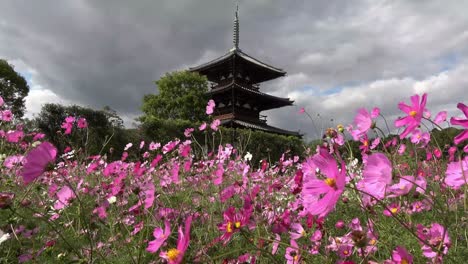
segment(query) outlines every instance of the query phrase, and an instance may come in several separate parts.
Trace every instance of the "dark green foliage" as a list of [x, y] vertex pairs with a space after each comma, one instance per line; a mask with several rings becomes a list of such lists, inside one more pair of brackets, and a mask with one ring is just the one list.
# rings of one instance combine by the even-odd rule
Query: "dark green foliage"
[[[108, 108], [104, 110], [95, 110], [88, 108], [77, 106], [64, 106], [57, 104], [45, 104], [38, 116], [34, 121], [38, 129], [42, 132], [46, 134], [48, 140], [54, 144], [62, 152], [68, 145], [77, 150], [80, 149], [90, 155], [108, 152], [111, 148], [115, 149], [109, 158], [119, 158], [123, 148], [128, 141], [129, 138], [134, 136], [135, 131], [126, 131], [123, 127], [123, 122], [115, 112]], [[71, 135], [64, 135], [61, 126], [67, 116], [82, 117], [86, 118], [88, 125], [88, 129], [78, 129], [75, 124]]]
[[24, 115], [25, 109], [25, 102], [24, 98], [28, 95], [29, 91], [29, 87], [25, 79], [19, 74], [15, 71], [12, 65], [8, 64], [8, 62], [4, 60], [0, 59], [0, 95], [4, 100], [6, 105], [12, 112], [16, 118], [20, 118]]
[[206, 120], [205, 108], [208, 100], [206, 93], [208, 90], [208, 83], [206, 77], [187, 71], [179, 71], [168, 73], [159, 80], [155, 82], [158, 88], [159, 94], [144, 95], [142, 109], [144, 116], [140, 119], [144, 122], [146, 118], [153, 117], [164, 119], [180, 119], [194, 121]]

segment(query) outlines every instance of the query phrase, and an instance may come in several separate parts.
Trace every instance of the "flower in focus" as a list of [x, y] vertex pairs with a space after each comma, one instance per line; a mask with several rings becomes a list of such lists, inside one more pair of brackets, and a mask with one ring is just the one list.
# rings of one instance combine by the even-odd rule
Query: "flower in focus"
[[22, 170], [21, 174], [25, 183], [28, 184], [33, 181], [42, 174], [46, 170], [48, 165], [55, 162], [56, 157], [57, 153], [57, 149], [49, 142], [43, 142], [37, 147], [29, 152], [25, 159], [25, 163]]
[[400, 134], [400, 139], [404, 138], [413, 131], [420, 125], [423, 115], [426, 110], [425, 108], [427, 100], [427, 94], [423, 94], [421, 101], [420, 103], [419, 99], [419, 95], [414, 95], [410, 97], [412, 105], [410, 106], [402, 102], [398, 103], [398, 108], [407, 114], [408, 116], [400, 118], [395, 121], [395, 127], [401, 127], [406, 126], [405, 130]]
[[304, 181], [302, 192], [305, 210], [312, 215], [316, 215], [323, 217], [333, 210], [340, 196], [344, 190], [346, 176], [345, 175], [346, 171], [344, 165], [341, 166], [341, 170], [338, 169], [336, 160], [330, 155], [326, 149], [321, 148], [319, 152], [311, 158], [311, 162], [320, 170], [305, 170]]
[[[423, 244], [422, 247], [423, 255], [428, 258], [434, 258], [440, 256], [439, 254], [441, 253], [445, 255], [448, 253], [448, 249], [451, 245], [450, 238], [446, 229], [441, 225], [437, 223], [432, 223], [430, 228], [427, 228], [418, 223], [417, 230], [417, 234], [419, 238], [427, 242], [430, 246]], [[436, 249], [440, 249], [440, 253], [433, 251], [433, 247]]]
[[358, 113], [355, 117], [354, 122], [356, 126], [356, 129], [351, 131], [351, 135], [353, 136], [354, 140], [359, 140], [362, 136], [366, 134], [368, 130], [372, 127], [373, 123], [372, 118], [376, 118], [379, 114], [380, 113], [380, 109], [376, 108], [373, 109], [372, 113], [370, 113], [364, 108], [359, 108]]
[[236, 209], [233, 207], [229, 207], [223, 214], [224, 222], [218, 226], [219, 230], [224, 232], [220, 238], [225, 246], [229, 242], [233, 234], [238, 231], [243, 227], [247, 225], [251, 215], [251, 211], [246, 209], [236, 212]]
[[457, 106], [464, 114], [467, 119], [464, 119], [453, 117], [449, 120], [452, 125], [459, 125], [465, 127], [466, 129], [454, 138], [454, 143], [458, 145], [461, 142], [468, 139], [468, 106], [462, 103], [458, 103]]
[[166, 251], [160, 253], [160, 257], [161, 257], [168, 261], [169, 264], [177, 264], [182, 263], [183, 258], [186, 250], [187, 250], [190, 240], [190, 229], [192, 218], [192, 216], [190, 216], [186, 219], [185, 224], [185, 229], [183, 233], [181, 227], [179, 227], [178, 232], [179, 236], [178, 237], [177, 246], [176, 248], [172, 248]]

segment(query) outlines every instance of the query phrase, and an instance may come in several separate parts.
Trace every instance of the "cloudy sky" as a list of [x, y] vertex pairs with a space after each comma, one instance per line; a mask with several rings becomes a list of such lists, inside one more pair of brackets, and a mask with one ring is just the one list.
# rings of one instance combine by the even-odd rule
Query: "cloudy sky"
[[[428, 106], [433, 113], [445, 109], [454, 114], [460, 113], [455, 107], [457, 102], [468, 102], [468, 0], [429, 1], [388, 1], [374, 0], [318, 1], [240, 0], [240, 48], [248, 54], [287, 71], [288, 76], [263, 84], [261, 90], [275, 95], [295, 99], [295, 106], [266, 112], [269, 124], [292, 130], [299, 130], [311, 138], [315, 133], [310, 120], [296, 113], [302, 106], [313, 116], [318, 127], [329, 125], [331, 118], [334, 123], [350, 123], [358, 108], [379, 106], [388, 118], [397, 117], [401, 112], [396, 108], [399, 101], [408, 101], [411, 94], [428, 92]], [[99, 109], [107, 105], [118, 111], [129, 126], [139, 113], [143, 94], [157, 93], [157, 87], [152, 83], [166, 72], [188, 68], [222, 55], [232, 47], [232, 25], [235, 2], [230, 0], [142, 0], [138, 1], [118, 0], [88, 0], [52, 1], [0, 0], [0, 57], [8, 60], [29, 82], [31, 90], [27, 99], [28, 117], [38, 113], [42, 104], [49, 102], [83, 105]]]

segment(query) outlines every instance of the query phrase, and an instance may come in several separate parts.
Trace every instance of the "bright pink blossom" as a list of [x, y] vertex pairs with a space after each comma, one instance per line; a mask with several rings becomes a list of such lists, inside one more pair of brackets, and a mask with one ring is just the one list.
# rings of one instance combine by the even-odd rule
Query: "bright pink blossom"
[[468, 139], [468, 106], [462, 103], [458, 103], [457, 106], [464, 114], [467, 119], [463, 119], [454, 117], [451, 118], [450, 123], [453, 125], [457, 125], [465, 127], [465, 129], [459, 134], [454, 138], [454, 143], [458, 145], [461, 142]]
[[287, 264], [296, 264], [300, 263], [301, 257], [298, 244], [297, 243], [295, 240], [290, 240], [291, 246], [286, 248], [285, 257], [287, 261]]
[[[446, 229], [441, 225], [437, 223], [432, 223], [430, 228], [427, 228], [418, 223], [417, 230], [417, 234], [419, 238], [427, 242], [430, 246], [423, 244], [422, 247], [423, 255], [428, 258], [432, 259], [437, 257], [441, 257], [439, 254], [441, 253], [445, 255], [448, 253], [448, 250], [451, 245], [450, 237]], [[435, 252], [433, 248], [438, 249], [440, 248], [440, 253]]]
[[48, 165], [55, 162], [55, 159], [57, 154], [57, 150], [51, 143], [47, 142], [43, 142], [37, 147], [29, 152], [25, 159], [25, 164], [21, 173], [21, 174], [26, 185], [31, 182], [41, 175], [47, 168]]
[[447, 117], [447, 111], [442, 111], [440, 112], [439, 112], [436, 116], [434, 120], [434, 123], [439, 124], [445, 121]]
[[192, 216], [190, 216], [186, 219], [185, 224], [185, 229], [183, 233], [181, 226], [178, 230], [179, 235], [176, 248], [172, 248], [167, 251], [162, 252], [160, 253], [160, 257], [161, 257], [168, 261], [169, 264], [177, 264], [182, 263], [183, 258], [186, 250], [187, 250], [190, 240], [190, 228], [192, 220]]
[[155, 239], [149, 242], [148, 246], [146, 249], [148, 252], [153, 253], [157, 252], [159, 249], [167, 239], [171, 233], [171, 231], [170, 224], [168, 220], [165, 221], [165, 225], [164, 232], [162, 228], [158, 227], [154, 229], [153, 234], [153, 235]]
[[399, 246], [398, 245], [394, 251], [393, 249], [392, 256], [392, 263], [397, 264], [411, 264], [413, 263], [413, 259], [412, 255], [409, 254], [404, 247]]
[[353, 135], [354, 140], [357, 140], [367, 133], [367, 132], [372, 126], [373, 122], [372, 118], [374, 118], [378, 115], [380, 111], [378, 108], [374, 108], [371, 115], [365, 108], [359, 108], [358, 113], [355, 117], [354, 122], [356, 126], [356, 129], [351, 131], [352, 137]]
[[392, 179], [392, 164], [384, 154], [380, 153], [376, 153], [368, 156], [367, 163], [364, 169], [363, 174], [363, 178], [362, 182], [364, 191], [368, 193], [379, 199], [385, 198], [385, 192], [388, 184], [390, 184]]
[[323, 217], [333, 210], [344, 189], [345, 184], [346, 172], [344, 164], [341, 165], [341, 170], [338, 169], [336, 160], [330, 155], [326, 149], [321, 148], [319, 152], [312, 157], [313, 166], [319, 169], [319, 173], [314, 170], [308, 171], [307, 176], [304, 180], [304, 185], [302, 190], [303, 202], [306, 211], [313, 215], [317, 215]]
[[70, 201], [76, 197], [73, 191], [70, 187], [66, 186], [64, 186], [56, 194], [58, 199], [55, 203], [54, 205], [54, 209], [59, 210], [64, 208], [69, 205]]
[[406, 126], [405, 130], [400, 134], [400, 139], [404, 138], [413, 131], [420, 125], [423, 115], [426, 110], [425, 108], [427, 100], [427, 94], [423, 94], [421, 101], [420, 103], [419, 99], [419, 95], [414, 95], [410, 97], [412, 105], [410, 106], [402, 102], [398, 104], [399, 109], [406, 113], [408, 116], [400, 118], [395, 121], [395, 127], [401, 127]]
[[213, 131], [217, 131], [218, 129], [218, 127], [221, 123], [219, 119], [215, 119], [211, 124], [210, 126]]
[[24, 136], [24, 132], [21, 130], [11, 130], [7, 132], [5, 136], [6, 137], [6, 141], [12, 143], [16, 143], [20, 142], [20, 141]]
[[78, 128], [83, 129], [89, 126], [88, 125], [88, 124], [86, 119], [82, 117], [83, 118], [79, 118], [77, 124]]
[[207, 126], [206, 122], [203, 122], [199, 127], [199, 131], [204, 131], [205, 130]]
[[0, 95], [0, 105], [1, 107], [4, 103], [4, 101], [2, 97]]
[[5, 110], [1, 112], [1, 119], [4, 121], [9, 122], [13, 119], [13, 115], [11, 111], [9, 110]]

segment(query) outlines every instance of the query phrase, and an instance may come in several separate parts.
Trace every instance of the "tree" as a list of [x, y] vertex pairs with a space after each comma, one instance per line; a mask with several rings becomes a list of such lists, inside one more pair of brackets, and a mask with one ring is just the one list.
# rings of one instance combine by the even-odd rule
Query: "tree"
[[141, 119], [142, 122], [148, 117], [163, 119], [179, 119], [193, 121], [197, 121], [206, 120], [205, 108], [208, 100], [206, 93], [208, 90], [208, 82], [206, 77], [187, 71], [175, 71], [177, 72], [168, 73], [156, 82], [159, 92], [158, 94], [144, 95], [142, 110], [145, 114]]
[[25, 102], [24, 98], [28, 95], [29, 91], [29, 87], [26, 80], [19, 74], [14, 70], [13, 66], [6, 61], [0, 58], [0, 95], [4, 100], [6, 105], [12, 112], [17, 119], [23, 117], [25, 110]]

